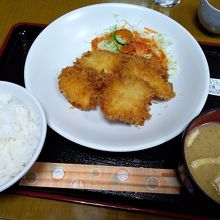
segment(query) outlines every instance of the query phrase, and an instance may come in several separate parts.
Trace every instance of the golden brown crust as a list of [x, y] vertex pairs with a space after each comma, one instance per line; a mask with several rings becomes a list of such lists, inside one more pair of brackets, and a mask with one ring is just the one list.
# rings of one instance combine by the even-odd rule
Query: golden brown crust
[[138, 56], [123, 55], [107, 51], [89, 51], [84, 53], [81, 58], [77, 58], [73, 65], [65, 68], [61, 72], [58, 79], [59, 87], [60, 90], [66, 98], [73, 106], [82, 110], [86, 110], [95, 109], [98, 103], [104, 116], [110, 120], [123, 122], [129, 124], [143, 125], [146, 120], [150, 119], [151, 115], [149, 111], [152, 99], [158, 98], [164, 100], [168, 100], [175, 96], [172, 85], [167, 79], [167, 70], [157, 61], [151, 60]]
[[149, 112], [149, 107], [153, 93], [152, 89], [143, 81], [136, 78], [126, 77], [114, 77], [105, 85], [101, 91], [101, 95], [99, 97], [99, 102], [101, 110], [108, 119], [115, 121], [120, 121], [129, 124], [143, 125], [145, 120], [149, 119], [151, 116]]
[[79, 58], [74, 62], [74, 65], [80, 68], [82, 68], [88, 71], [89, 72], [89, 76], [93, 82], [95, 87], [98, 89], [100, 89], [105, 81], [112, 77], [115, 73], [119, 73], [118, 70], [123, 61], [122, 60], [123, 56], [122, 55], [111, 52], [109, 51], [102, 50], [98, 51], [88, 51], [86, 52]]
[[124, 76], [136, 77], [143, 80], [147, 82], [152, 89], [154, 90], [156, 98], [167, 100], [168, 100], [175, 96], [175, 94], [173, 90], [172, 84], [167, 81], [163, 76], [162, 71], [163, 73], [163, 68], [157, 67], [159, 65], [153, 64], [149, 64], [148, 60], [142, 57], [136, 56], [132, 57], [130, 57], [127, 62], [122, 65], [121, 74]]
[[95, 70], [98, 72], [110, 73], [114, 72], [117, 68], [121, 61], [120, 58], [120, 54], [117, 54], [109, 51], [101, 50], [99, 51], [88, 51], [84, 53], [81, 57], [82, 58], [75, 59], [77, 60], [73, 63], [76, 65], [78, 65], [82, 67]]
[[82, 110], [86, 110], [95, 109], [97, 105], [97, 92], [94, 88], [92, 83], [89, 78], [87, 72], [82, 69], [76, 68], [74, 66], [70, 66], [63, 69], [62, 70], [60, 75], [59, 76], [58, 80], [59, 88], [61, 92], [65, 97], [72, 105], [73, 106]]

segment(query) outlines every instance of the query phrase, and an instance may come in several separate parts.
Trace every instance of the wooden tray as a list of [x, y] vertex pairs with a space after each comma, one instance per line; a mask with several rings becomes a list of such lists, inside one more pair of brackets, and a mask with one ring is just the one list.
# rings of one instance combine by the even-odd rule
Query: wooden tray
[[[7, 191], [13, 193], [31, 196], [41, 197], [72, 202], [77, 202], [117, 208], [129, 210], [136, 210], [150, 213], [187, 219], [220, 218], [219, 205], [211, 202], [199, 194], [192, 195], [187, 192], [183, 186], [180, 187], [180, 193], [176, 194], [123, 191], [111, 190], [83, 189], [73, 189], [46, 187], [21, 186], [17, 183]], [[57, 163], [108, 166], [140, 168], [170, 169], [176, 171], [181, 155], [181, 134], [168, 142], [154, 148], [135, 152], [123, 153], [115, 153], [98, 151], [81, 146], [69, 141], [58, 134], [48, 127], [46, 141], [43, 150], [38, 159], [38, 162]], [[10, 81], [24, 86], [24, 65], [27, 54], [34, 40], [45, 27], [45, 25], [22, 23], [12, 27], [0, 51], [0, 80]], [[208, 60], [212, 78], [220, 78], [220, 45], [203, 43], [199, 42]], [[203, 110], [220, 107], [220, 96], [209, 95]]]

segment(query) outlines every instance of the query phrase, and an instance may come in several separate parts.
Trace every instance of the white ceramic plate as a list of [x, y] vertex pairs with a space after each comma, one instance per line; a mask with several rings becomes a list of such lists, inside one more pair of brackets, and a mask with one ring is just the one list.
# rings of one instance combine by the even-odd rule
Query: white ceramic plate
[[[64, 137], [72, 141], [85, 146], [99, 150], [121, 152], [140, 150], [149, 148], [163, 143], [173, 138], [182, 132], [186, 126], [201, 110], [207, 98], [209, 82], [209, 70], [206, 59], [200, 47], [194, 38], [180, 25], [168, 17], [151, 9], [139, 6], [126, 4], [111, 3], [109, 4], [101, 4], [85, 7], [71, 12], [57, 19], [42, 31], [33, 44], [28, 54], [25, 65], [25, 86], [29, 90], [39, 99], [45, 110], [49, 126], [58, 133]], [[82, 111], [75, 109], [71, 109], [70, 105], [58, 90], [57, 78], [62, 68], [72, 64], [74, 59], [81, 56], [83, 52], [91, 49], [89, 42], [96, 37], [96, 34], [101, 33], [108, 28], [116, 24], [118, 20], [125, 20], [132, 25], [136, 25], [141, 29], [148, 27], [168, 36], [173, 41], [172, 50], [178, 63], [178, 72], [173, 82], [174, 89], [176, 93], [176, 97], [166, 102], [152, 105], [151, 110], [152, 117], [150, 121], [146, 121], [144, 126], [139, 127], [126, 125], [119, 123], [111, 123], [104, 118], [98, 109], [94, 111]]]

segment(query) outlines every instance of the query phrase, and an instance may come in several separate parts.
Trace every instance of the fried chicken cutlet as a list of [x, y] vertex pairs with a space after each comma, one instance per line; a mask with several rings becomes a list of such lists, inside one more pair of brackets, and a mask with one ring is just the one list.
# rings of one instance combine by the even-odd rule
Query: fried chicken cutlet
[[81, 68], [89, 70], [88, 71], [89, 75], [94, 83], [97, 89], [101, 88], [105, 80], [111, 77], [118, 70], [123, 62], [123, 56], [119, 54], [108, 51], [103, 50], [99, 50], [97, 51], [88, 51], [84, 53], [81, 57], [82, 58], [77, 58], [73, 65], [75, 65]]
[[151, 72], [152, 74], [161, 75], [166, 81], [168, 78], [168, 71], [167, 66], [164, 65], [161, 60], [154, 56], [150, 57], [151, 58], [146, 58], [142, 56], [136, 55], [135, 55], [131, 58], [130, 56], [130, 59], [134, 59], [134, 63], [135, 61], [136, 65], [140, 65], [143, 68], [148, 69], [148, 72]]
[[132, 77], [114, 77], [104, 86], [99, 97], [99, 103], [101, 110], [107, 119], [115, 121], [120, 121], [129, 124], [143, 125], [145, 120], [150, 118], [151, 116], [149, 112], [149, 107], [153, 93], [152, 89], [149, 87], [145, 81]]
[[143, 80], [147, 82], [152, 89], [153, 89], [155, 93], [155, 97], [163, 100], [167, 100], [170, 99], [175, 96], [175, 94], [173, 90], [172, 84], [167, 81], [169, 80], [164, 79], [163, 74], [160, 74], [163, 68], [157, 67], [157, 65], [155, 64], [149, 64], [146, 58], [145, 58], [138, 56], [133, 56], [128, 59], [126, 63], [123, 63], [121, 70], [121, 74], [124, 76], [136, 77]]
[[73, 66], [70, 66], [63, 69], [62, 70], [59, 76], [58, 81], [60, 91], [71, 105], [82, 110], [86, 110], [95, 109], [97, 104], [97, 91], [94, 89], [93, 84], [89, 78], [89, 77], [86, 71], [82, 69], [79, 69]]
[[157, 98], [163, 100], [168, 100], [175, 96], [173, 89], [172, 84], [168, 82], [168, 74], [166, 69], [156, 60], [150, 59], [135, 55], [120, 54], [102, 50], [100, 51], [87, 51], [70, 66], [62, 69], [58, 79], [59, 88], [69, 103], [73, 106], [82, 110], [86, 110], [95, 109], [98, 104], [105, 117], [110, 120], [123, 122], [129, 124], [143, 125], [145, 121], [151, 118], [150, 110], [151, 100]]

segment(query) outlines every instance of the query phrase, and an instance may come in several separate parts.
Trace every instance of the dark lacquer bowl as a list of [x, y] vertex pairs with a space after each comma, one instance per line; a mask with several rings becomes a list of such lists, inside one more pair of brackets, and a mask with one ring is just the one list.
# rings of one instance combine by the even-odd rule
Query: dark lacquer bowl
[[[215, 108], [217, 109], [206, 110], [208, 111], [203, 112], [197, 116], [197, 117], [192, 120], [185, 130], [182, 137], [182, 160], [179, 165], [178, 170], [179, 170], [180, 178], [182, 181], [184, 185], [190, 193], [199, 193], [205, 197], [207, 197], [213, 201], [218, 204], [220, 204], [220, 197], [218, 202], [215, 197], [215, 200], [204, 188], [199, 182], [198, 184], [198, 174], [196, 179], [194, 174], [192, 166], [193, 163], [189, 163], [189, 160], [186, 155], [190, 155], [191, 152], [186, 152], [188, 151], [187, 147], [190, 147], [186, 144], [186, 140], [189, 136], [191, 134], [199, 127], [198, 131], [201, 127], [201, 126], [206, 125], [212, 123], [219, 123], [220, 126], [220, 108]], [[204, 152], [201, 150], [198, 154], [200, 158], [197, 159], [199, 159], [203, 158], [203, 156], [201, 152]], [[208, 176], [206, 171], [206, 173], [201, 173], [201, 175]], [[220, 163], [217, 162], [216, 165], [220, 167]], [[210, 162], [212, 162], [210, 158], [206, 161]], [[197, 138], [197, 137], [194, 132], [193, 136]], [[209, 137], [209, 136], [205, 137], [208, 141]], [[218, 145], [220, 148], [220, 141], [219, 139], [219, 145]], [[204, 158], [208, 157], [204, 154]], [[205, 162], [200, 160], [200, 164], [201, 166], [201, 162]], [[216, 191], [217, 191], [216, 187], [214, 187]], [[209, 147], [208, 144], [207, 147]], [[220, 172], [219, 175], [220, 177]], [[219, 177], [218, 180], [220, 179]], [[220, 185], [220, 180], [219, 183]]]

